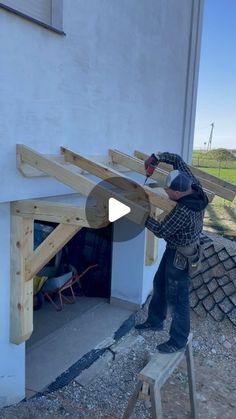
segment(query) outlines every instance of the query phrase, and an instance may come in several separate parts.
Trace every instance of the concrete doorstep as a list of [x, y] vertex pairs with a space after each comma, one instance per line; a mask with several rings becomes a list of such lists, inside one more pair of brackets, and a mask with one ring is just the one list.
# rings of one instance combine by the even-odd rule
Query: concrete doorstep
[[106, 352], [105, 359], [99, 361], [98, 365], [107, 359], [107, 353], [113, 354], [105, 349], [108, 347], [113, 348], [115, 340], [118, 341], [123, 335], [129, 331], [129, 327], [123, 330], [123, 326], [133, 313], [132, 311], [122, 308], [116, 307], [104, 302], [103, 304], [99, 304], [69, 322], [43, 338], [30, 347], [27, 353], [26, 362], [26, 398], [34, 396], [37, 392], [41, 392], [55, 390], [62, 387], [70, 382], [81, 371], [86, 370], [96, 359], [100, 359], [102, 354]]

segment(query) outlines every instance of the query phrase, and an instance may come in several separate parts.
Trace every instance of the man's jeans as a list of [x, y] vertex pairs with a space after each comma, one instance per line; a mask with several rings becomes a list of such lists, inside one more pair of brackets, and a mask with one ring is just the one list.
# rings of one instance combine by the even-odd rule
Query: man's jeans
[[173, 263], [174, 259], [175, 251], [174, 249], [166, 249], [163, 256], [157, 272], [156, 272], [153, 283], [153, 295], [149, 305], [148, 316], [148, 320], [154, 325], [162, 325], [167, 313], [167, 305], [169, 305], [171, 309], [172, 320], [170, 330], [170, 337], [179, 349], [180, 348], [186, 345], [190, 329], [189, 289], [189, 285], [190, 279], [187, 270], [180, 270], [174, 267]]

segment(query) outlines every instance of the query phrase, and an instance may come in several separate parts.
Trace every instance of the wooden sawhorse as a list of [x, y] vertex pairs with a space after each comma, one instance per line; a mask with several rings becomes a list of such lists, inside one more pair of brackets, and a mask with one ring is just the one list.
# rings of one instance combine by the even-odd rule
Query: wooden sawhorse
[[185, 351], [166, 354], [156, 353], [138, 375], [138, 382], [135, 388], [134, 392], [130, 398], [122, 419], [128, 419], [133, 410], [138, 397], [141, 400], [151, 400], [152, 416], [153, 419], [162, 419], [162, 411], [160, 390], [162, 386], [167, 380], [185, 356], [186, 356], [190, 399], [191, 413], [191, 419], [197, 419], [196, 406], [195, 381], [193, 357], [192, 346], [192, 333], [189, 336], [187, 345]]

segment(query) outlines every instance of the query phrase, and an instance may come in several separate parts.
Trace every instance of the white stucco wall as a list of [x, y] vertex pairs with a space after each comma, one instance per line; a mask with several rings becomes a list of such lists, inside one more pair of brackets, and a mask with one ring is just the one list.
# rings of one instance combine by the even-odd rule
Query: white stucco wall
[[[65, 36], [56, 34], [0, 8], [0, 110], [0, 151], [1, 185], [0, 202], [7, 202], [0, 205], [1, 253], [1, 274], [0, 317], [5, 323], [0, 329], [1, 356], [0, 361], [0, 405], [16, 402], [24, 396], [24, 345], [17, 346], [9, 344], [9, 309], [10, 217], [8, 201], [31, 198], [61, 195], [72, 192], [69, 188], [49, 178], [26, 179], [16, 170], [16, 143], [22, 143], [46, 154], [57, 154], [61, 144], [84, 154], [106, 154], [109, 148], [116, 148], [131, 154], [137, 148], [149, 153], [157, 150], [178, 152], [188, 159], [191, 151], [197, 77], [199, 40], [202, 0], [150, 0], [146, 1], [128, 0], [65, 0], [63, 16]], [[154, 272], [157, 266], [144, 267], [142, 257], [145, 246], [145, 236], [143, 232], [133, 243], [127, 243], [114, 245], [113, 276], [112, 292], [115, 297], [124, 299], [123, 290], [125, 285], [127, 298], [136, 303], [142, 303], [150, 291]], [[133, 249], [132, 244], [136, 246], [136, 254], [132, 253], [129, 265], [127, 259], [128, 252]]]
[[0, 164], [3, 175], [0, 201], [7, 201], [27, 197], [52, 195], [68, 192], [67, 188], [55, 181], [46, 179], [29, 180], [22, 177], [16, 169], [15, 158], [15, 143], [23, 143], [43, 153], [58, 153], [60, 144], [84, 153], [105, 154], [110, 146], [132, 153], [134, 148], [150, 151], [158, 149], [166, 149], [181, 152], [182, 146], [189, 47], [191, 27], [192, 0], [153, 0], [145, 1], [129, 0], [81, 1], [66, 0], [64, 4], [64, 11], [63, 15], [65, 36], [56, 34], [24, 19], [0, 9], [0, 52], [1, 56], [0, 77], [0, 104], [1, 108], [0, 123]]

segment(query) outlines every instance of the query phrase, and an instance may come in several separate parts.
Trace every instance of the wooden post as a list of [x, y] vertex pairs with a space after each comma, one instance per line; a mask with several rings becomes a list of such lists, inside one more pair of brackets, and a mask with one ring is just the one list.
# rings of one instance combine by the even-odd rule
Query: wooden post
[[10, 343], [19, 344], [27, 340], [30, 336], [33, 330], [33, 280], [25, 282], [25, 261], [26, 259], [32, 251], [33, 239], [33, 222], [32, 218], [28, 218], [24, 219], [20, 216], [12, 215], [11, 220], [11, 285], [10, 308]]
[[197, 417], [196, 395], [195, 383], [194, 366], [193, 356], [192, 345], [192, 338], [188, 343], [185, 353], [186, 357], [187, 367], [188, 379], [189, 391], [192, 419], [196, 419]]
[[158, 239], [152, 232], [148, 230], [147, 232], [146, 241], [146, 247], [145, 264], [146, 266], [150, 266], [154, 264], [157, 258], [158, 248]]

